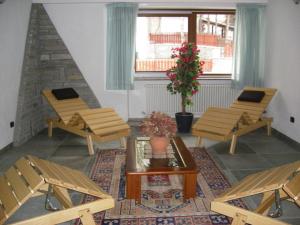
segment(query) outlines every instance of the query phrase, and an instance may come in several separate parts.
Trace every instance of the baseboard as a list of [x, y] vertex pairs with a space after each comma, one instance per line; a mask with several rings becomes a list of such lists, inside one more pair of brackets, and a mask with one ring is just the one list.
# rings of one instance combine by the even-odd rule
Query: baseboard
[[287, 144], [293, 148], [300, 149], [300, 143], [298, 143], [298, 142], [294, 140], [277, 130], [273, 128], [272, 129], [272, 135], [276, 136], [279, 139], [283, 141]]
[[13, 143], [11, 143], [9, 144], [1, 149], [0, 148], [0, 153], [3, 153], [9, 149], [13, 147]]

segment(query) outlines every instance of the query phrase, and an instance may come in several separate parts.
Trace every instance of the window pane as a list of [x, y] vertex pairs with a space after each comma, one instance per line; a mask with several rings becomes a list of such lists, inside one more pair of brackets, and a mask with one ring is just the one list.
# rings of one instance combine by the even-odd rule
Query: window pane
[[197, 14], [197, 23], [196, 34], [197, 32], [196, 42], [200, 51], [200, 59], [205, 61], [203, 72], [206, 74], [214, 73], [212, 74], [230, 74], [232, 71], [233, 47], [233, 36], [235, 19], [235, 15], [221, 14]]
[[137, 17], [136, 42], [136, 71], [165, 71], [175, 65], [175, 60], [170, 58], [171, 54], [171, 49], [175, 47], [179, 47], [181, 43], [187, 41], [188, 21], [187, 17]]

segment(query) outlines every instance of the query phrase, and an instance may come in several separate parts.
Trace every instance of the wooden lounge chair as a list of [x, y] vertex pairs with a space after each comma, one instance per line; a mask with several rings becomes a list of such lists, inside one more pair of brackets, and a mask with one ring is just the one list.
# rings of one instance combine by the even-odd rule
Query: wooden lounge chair
[[[14, 223], [16, 225], [49, 225], [62, 223], [73, 219], [80, 218], [83, 225], [95, 225], [93, 214], [97, 212], [109, 209], [114, 207], [114, 201], [112, 197], [104, 192], [82, 172], [65, 167], [54, 163], [31, 156], [27, 156], [19, 160], [0, 177], [0, 225], [1, 225], [25, 203], [30, 198], [37, 195], [46, 193], [46, 200], [45, 205], [55, 212]], [[85, 204], [74, 206], [67, 190], [75, 191], [93, 196], [100, 199]], [[51, 205], [50, 196], [53, 194], [60, 203], [63, 209], [58, 211]]]
[[[275, 201], [276, 209], [274, 213], [270, 214], [271, 217], [277, 217], [283, 214], [282, 213], [281, 200], [290, 200], [300, 206], [300, 161], [288, 164], [250, 175], [245, 178], [222, 195], [211, 202], [211, 210], [233, 218], [232, 224], [235, 225], [255, 224], [260, 225], [262, 224], [267, 225], [279, 225], [288, 224], [265, 216], [268, 212]], [[248, 210], [236, 207], [225, 202], [229, 201], [259, 194], [263, 194], [262, 199], [260, 204], [253, 212]]]
[[52, 138], [52, 129], [56, 127], [60, 128], [67, 131], [86, 138], [89, 152], [90, 156], [94, 154], [93, 141], [102, 142], [120, 139], [121, 145], [126, 146], [126, 138], [130, 133], [130, 128], [128, 124], [111, 108], [102, 108], [90, 109], [86, 103], [79, 97], [77, 98], [61, 100], [57, 100], [50, 90], [44, 90], [43, 95], [47, 100], [54, 110], [58, 116], [58, 118], [52, 118], [48, 119], [48, 136]]
[[198, 120], [192, 127], [192, 135], [198, 136], [196, 145], [201, 146], [202, 142], [202, 138], [206, 138], [219, 141], [225, 141], [232, 140], [230, 148], [230, 154], [234, 154], [238, 137], [245, 134], [264, 126], [267, 126], [268, 130], [268, 135], [271, 135], [271, 124], [273, 120], [272, 118], [261, 117], [270, 102], [276, 91], [276, 89], [266, 88], [260, 88], [246, 87], [243, 91], [263, 91], [265, 95], [260, 102], [251, 102], [241, 101], [235, 100], [232, 105], [228, 108], [222, 108], [210, 107]]

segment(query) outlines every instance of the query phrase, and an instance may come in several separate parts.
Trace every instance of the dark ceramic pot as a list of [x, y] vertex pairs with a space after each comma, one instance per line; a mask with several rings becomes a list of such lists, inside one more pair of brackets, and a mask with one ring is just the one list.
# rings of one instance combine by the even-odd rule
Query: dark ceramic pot
[[190, 132], [193, 120], [193, 114], [191, 113], [185, 113], [179, 112], [175, 114], [176, 121], [177, 125], [177, 129], [179, 133], [188, 133]]

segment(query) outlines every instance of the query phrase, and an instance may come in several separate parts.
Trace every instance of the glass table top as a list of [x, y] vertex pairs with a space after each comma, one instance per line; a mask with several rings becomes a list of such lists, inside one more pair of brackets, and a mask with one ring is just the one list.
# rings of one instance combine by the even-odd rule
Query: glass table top
[[165, 168], [174, 168], [178, 167], [179, 168], [186, 167], [182, 157], [179, 152], [178, 149], [173, 140], [171, 140], [166, 153], [160, 154], [153, 154], [151, 146], [149, 142], [150, 138], [148, 137], [138, 137], [135, 139], [136, 161], [136, 168], [140, 170], [146, 169]]

